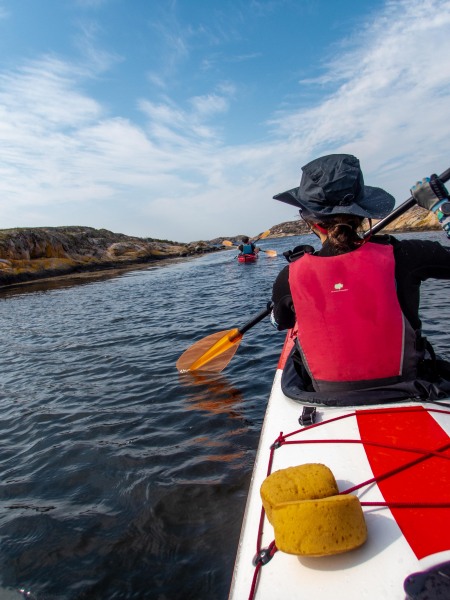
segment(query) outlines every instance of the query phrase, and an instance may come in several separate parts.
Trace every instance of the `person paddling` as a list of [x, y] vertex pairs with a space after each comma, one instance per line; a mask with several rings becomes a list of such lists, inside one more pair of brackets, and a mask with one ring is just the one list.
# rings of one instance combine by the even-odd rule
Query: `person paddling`
[[240, 254], [247, 255], [254, 255], [258, 253], [260, 249], [252, 242], [251, 242], [249, 237], [244, 235], [241, 239], [241, 243], [238, 247]]
[[[380, 188], [365, 185], [359, 159], [349, 154], [333, 154], [318, 158], [304, 166], [300, 186], [277, 195], [273, 198], [298, 207], [301, 217], [323, 244], [320, 250], [311, 253], [311, 248], [285, 255], [290, 262], [279, 274], [273, 286], [271, 323], [279, 330], [295, 328], [296, 342], [283, 374], [282, 386], [286, 395], [304, 401], [334, 404], [370, 403], [407, 398], [436, 399], [450, 394], [450, 363], [435, 357], [432, 347], [422, 334], [422, 324], [419, 316], [420, 284], [428, 278], [450, 279], [450, 248], [433, 241], [412, 239], [399, 240], [388, 234], [363, 238], [361, 228], [364, 219], [381, 219], [391, 212], [395, 203], [393, 196]], [[446, 233], [450, 235], [448, 191], [435, 175], [416, 183], [410, 191], [419, 205], [436, 213]]]

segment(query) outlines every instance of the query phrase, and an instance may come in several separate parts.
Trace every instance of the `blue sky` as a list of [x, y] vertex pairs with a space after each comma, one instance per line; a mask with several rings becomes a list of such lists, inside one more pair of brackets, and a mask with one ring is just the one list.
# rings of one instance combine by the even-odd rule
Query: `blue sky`
[[367, 184], [382, 186], [402, 202], [415, 180], [450, 167], [450, 0], [0, 0], [0, 228], [85, 225], [143, 237], [190, 241], [244, 233], [252, 235], [297, 216], [294, 208], [272, 200], [272, 195], [298, 185], [302, 165], [322, 154], [348, 152], [360, 157]]

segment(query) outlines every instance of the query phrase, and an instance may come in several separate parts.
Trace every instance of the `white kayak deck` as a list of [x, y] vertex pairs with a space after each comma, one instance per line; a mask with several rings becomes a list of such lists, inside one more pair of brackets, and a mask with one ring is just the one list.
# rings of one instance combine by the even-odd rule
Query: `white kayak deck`
[[[390, 600], [406, 598], [403, 585], [406, 576], [450, 559], [450, 538], [446, 550], [418, 560], [388, 507], [363, 507], [368, 533], [368, 540], [362, 547], [346, 553], [324, 557], [299, 557], [278, 551], [269, 562], [260, 568], [254, 599], [277, 599]], [[250, 597], [255, 569], [252, 561], [257, 551], [257, 539], [262, 506], [259, 489], [268, 472], [271, 447], [282, 431], [284, 435], [303, 429], [298, 421], [304, 406], [283, 395], [280, 385], [282, 370], [277, 369], [264, 421], [246, 507], [230, 593], [230, 600], [244, 600]], [[374, 477], [364, 447], [361, 443], [306, 443], [302, 444], [286, 444], [275, 450], [271, 472], [290, 466], [308, 463], [322, 463], [329, 467], [335, 476], [340, 492]], [[355, 416], [328, 422], [335, 417], [354, 413], [355, 407], [338, 408], [317, 406], [316, 423], [327, 421], [323, 426], [307, 428], [288, 439], [299, 440], [361, 439]], [[384, 501], [377, 483], [373, 483], [354, 492], [361, 501]], [[265, 549], [274, 539], [273, 528], [264, 516], [261, 547]], [[433, 411], [429, 412], [446, 433], [450, 436], [450, 415]], [[436, 404], [422, 404], [423, 408], [436, 409]], [[371, 410], [382, 407], [367, 406], [357, 410]], [[402, 402], [388, 407], [409, 405]], [[414, 439], [415, 445], [420, 445], [420, 440]]]

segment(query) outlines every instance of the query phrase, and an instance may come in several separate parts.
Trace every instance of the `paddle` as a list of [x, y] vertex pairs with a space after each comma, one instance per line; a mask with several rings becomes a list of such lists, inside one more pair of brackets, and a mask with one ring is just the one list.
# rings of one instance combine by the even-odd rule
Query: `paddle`
[[192, 345], [181, 355], [176, 364], [176, 366], [179, 372], [184, 372], [200, 370], [219, 373], [228, 365], [238, 348], [244, 333], [262, 320], [271, 313], [272, 308], [271, 304], [239, 329], [235, 328], [230, 330], [217, 332], [202, 339]]
[[[212, 372], [221, 372], [228, 364], [234, 355], [245, 332], [258, 323], [271, 313], [271, 304], [264, 310], [239, 329], [218, 332], [200, 340], [183, 353], [176, 363], [177, 369], [181, 372], [193, 371], [199, 369]], [[379, 231], [415, 205], [415, 199], [411, 196], [388, 215], [363, 234], [365, 238]], [[444, 183], [450, 179], [450, 167], [440, 175], [439, 179]]]
[[267, 238], [270, 234], [270, 229], [262, 233], [256, 238], [252, 240], [253, 242], [254, 243], [255, 243], [260, 240], [263, 239]]
[[[253, 240], [251, 241], [254, 243], [269, 236], [270, 232], [270, 229], [264, 232], [259, 236]], [[260, 252], [264, 252], [267, 256], [272, 257], [276, 257], [277, 255], [277, 251], [275, 250], [268, 250], [260, 249]], [[235, 243], [234, 243], [229, 240], [223, 240], [222, 245], [229, 247], [236, 246], [240, 245]]]
[[[259, 252], [262, 252], [266, 254], [270, 257], [275, 257], [277, 256], [277, 252], [276, 250], [268, 249], [270, 250], [259, 249]], [[236, 247], [239, 245], [237, 244], [233, 244], [231, 241], [225, 240], [221, 244], [228, 247]]]
[[[270, 235], [270, 229], [269, 229], [260, 234], [257, 238], [250, 240], [254, 243], [262, 239], [264, 239]], [[222, 243], [222, 245], [232, 246], [236, 244], [228, 240], [224, 240]]]

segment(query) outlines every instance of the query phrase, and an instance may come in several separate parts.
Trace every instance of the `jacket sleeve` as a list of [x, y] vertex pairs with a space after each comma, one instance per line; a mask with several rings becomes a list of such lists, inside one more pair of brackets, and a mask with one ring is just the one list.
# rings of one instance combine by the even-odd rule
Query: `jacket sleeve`
[[272, 292], [273, 312], [273, 319], [279, 331], [291, 328], [295, 325], [296, 318], [295, 316], [294, 307], [289, 284], [289, 264], [280, 272], [274, 283]]
[[420, 329], [422, 325], [419, 315], [420, 303], [420, 290], [422, 282], [430, 278], [448, 280], [450, 279], [450, 247], [444, 246], [435, 241], [418, 239], [409, 239], [399, 240], [391, 236], [386, 236], [389, 242], [393, 245], [396, 265], [395, 272], [397, 287], [397, 294], [403, 313], [415, 329]]
[[443, 279], [450, 279], [450, 247], [442, 246], [439, 242], [424, 240], [403, 240], [401, 241], [391, 238], [394, 249], [397, 269], [397, 278], [400, 279], [405, 274], [418, 283], [422, 282], [430, 278]]

